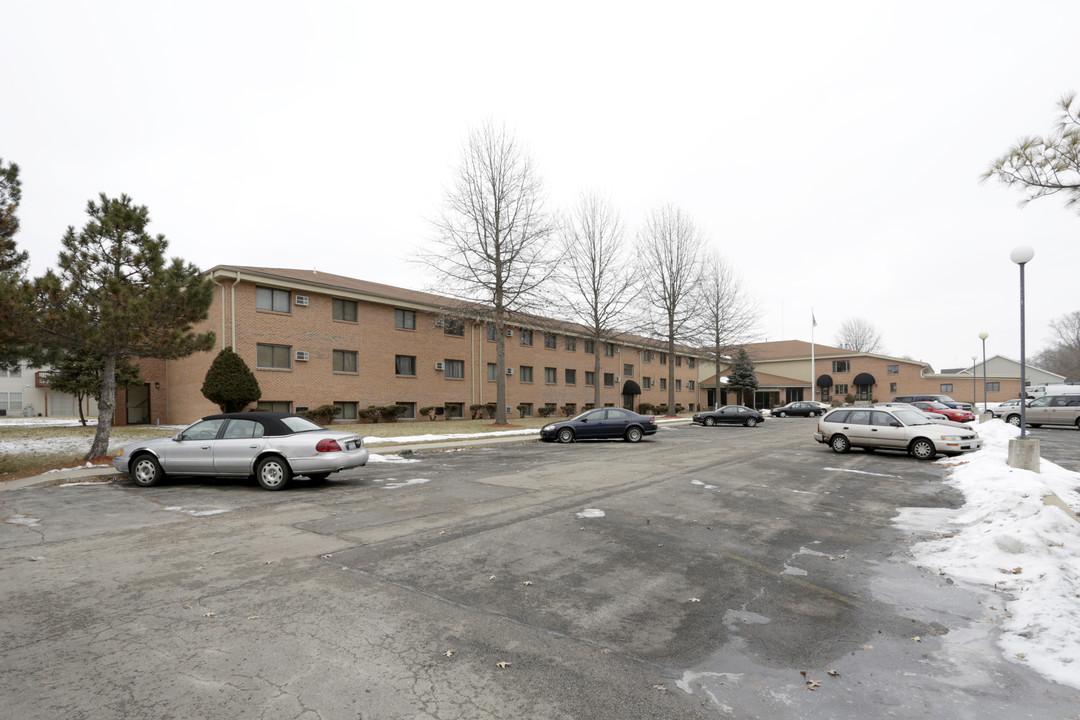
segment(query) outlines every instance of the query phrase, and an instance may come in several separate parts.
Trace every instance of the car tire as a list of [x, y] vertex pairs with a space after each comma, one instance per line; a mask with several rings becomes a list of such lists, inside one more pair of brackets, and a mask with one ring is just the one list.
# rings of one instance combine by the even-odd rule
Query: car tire
[[641, 429], [637, 427], [631, 427], [626, 432], [624, 438], [627, 442], [635, 443], [640, 441], [643, 437], [643, 433]]
[[1019, 415], [1014, 414], [1008, 416], [1005, 421], [1012, 425], [1019, 427], [1021, 419]]
[[263, 489], [274, 491], [283, 489], [289, 485], [292, 477], [292, 471], [285, 459], [277, 455], [271, 455], [261, 459], [256, 466], [256, 478]]
[[557, 437], [560, 443], [570, 443], [574, 441], [575, 437], [574, 432], [569, 428], [563, 428], [558, 431]]
[[318, 473], [310, 473], [306, 474], [307, 478], [312, 481], [319, 482], [323, 481], [327, 479], [331, 473], [325, 472]]
[[130, 468], [130, 476], [135, 483], [142, 487], [149, 487], [157, 484], [165, 475], [160, 465], [154, 456], [148, 453], [144, 453], [135, 457]]
[[751, 417], [746, 420], [744, 424], [747, 427], [753, 427], [757, 426], [759, 421], [755, 418]]
[[911, 444], [909, 450], [910, 454], [916, 458], [922, 460], [933, 460], [937, 454], [936, 448], [931, 440], [924, 438], [917, 438]]
[[829, 444], [833, 451], [838, 454], [843, 454], [849, 452], [851, 447], [849, 439], [845, 436], [841, 434], [835, 434], [830, 439]]
[[710, 427], [715, 426], [716, 420], [712, 417], [706, 417], [703, 422], [704, 425]]
[[781, 411], [778, 416], [782, 418], [786, 418], [787, 417], [787, 413], [785, 411]]

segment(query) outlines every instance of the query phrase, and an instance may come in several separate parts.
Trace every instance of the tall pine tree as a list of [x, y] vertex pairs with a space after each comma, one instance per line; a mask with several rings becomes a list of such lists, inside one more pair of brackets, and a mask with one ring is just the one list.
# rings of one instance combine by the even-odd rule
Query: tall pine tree
[[739, 392], [740, 404], [745, 404], [743, 396], [744, 392], [749, 391], [752, 395], [759, 386], [753, 362], [744, 348], [740, 348], [737, 352], [729, 371], [728, 388]]
[[14, 237], [19, 229], [18, 210], [21, 199], [21, 182], [19, 178], [19, 166], [14, 163], [6, 164], [0, 157], [0, 369], [13, 367], [23, 358], [27, 356], [30, 331], [28, 323], [32, 306], [22, 294], [25, 290], [25, 271], [28, 258], [27, 253], [19, 251]]
[[176, 258], [166, 262], [167, 241], [164, 235], [151, 236], [146, 229], [150, 219], [146, 206], [135, 206], [130, 197], [110, 198], [101, 193], [98, 202], [88, 201], [87, 212], [90, 219], [79, 233], [70, 226], [62, 241], [58, 274], [51, 271], [34, 281], [42, 340], [72, 350], [81, 350], [102, 358], [102, 375], [96, 434], [86, 460], [107, 454], [115, 406], [117, 362], [126, 357], [178, 358], [213, 348], [214, 332], [194, 333], [191, 324], [206, 319], [212, 298], [212, 282], [194, 266]]
[[227, 347], [222, 349], [211, 365], [205, 377], [201, 392], [209, 400], [217, 405], [224, 412], [240, 412], [248, 405], [259, 400], [261, 396], [261, 389], [253, 373], [242, 357]]
[[[52, 391], [71, 394], [75, 397], [82, 426], [87, 424], [83, 411], [83, 400], [89, 396], [100, 401], [103, 362], [101, 358], [85, 350], [74, 350], [60, 356], [53, 365], [53, 370], [49, 377], [49, 386]], [[143, 383], [138, 366], [132, 364], [124, 356], [117, 360], [115, 375], [115, 383], [117, 387], [129, 387]]]

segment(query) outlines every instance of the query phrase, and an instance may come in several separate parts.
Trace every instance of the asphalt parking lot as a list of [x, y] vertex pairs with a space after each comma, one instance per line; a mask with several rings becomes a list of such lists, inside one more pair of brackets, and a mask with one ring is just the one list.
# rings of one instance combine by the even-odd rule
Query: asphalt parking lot
[[[903, 530], [892, 522], [900, 507], [955, 507], [963, 500], [940, 481], [948, 467], [886, 453], [837, 455], [810, 440], [814, 419], [772, 419], [759, 428], [675, 426], [635, 445], [619, 442], [514, 445], [417, 456], [418, 463], [381, 463], [275, 494], [250, 481], [171, 480], [155, 488], [138, 488], [127, 480], [107, 485], [25, 489], [0, 493], [0, 598], [6, 615], [0, 695], [11, 717], [310, 718], [656, 718], [1077, 717], [1077, 695], [1001, 658], [994, 644], [995, 597], [960, 588], [947, 577], [908, 562], [906, 548], [936, 529]], [[1076, 432], [1044, 429], [1046, 458], [1076, 442]]]

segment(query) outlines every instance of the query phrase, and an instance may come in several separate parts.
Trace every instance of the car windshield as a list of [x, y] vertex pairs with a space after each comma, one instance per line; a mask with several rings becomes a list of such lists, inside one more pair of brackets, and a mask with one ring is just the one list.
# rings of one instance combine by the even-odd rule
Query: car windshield
[[952, 409], [948, 406], [943, 403], [934, 401], [927, 404], [936, 409], [942, 409], [947, 410]]
[[307, 432], [326, 429], [321, 426], [313, 422], [302, 417], [294, 416], [282, 417], [281, 422], [294, 432]]
[[895, 417], [900, 420], [903, 424], [907, 426], [932, 424], [932, 422], [921, 413], [915, 410], [910, 410], [903, 408], [896, 408], [894, 412]]
[[[592, 421], [600, 420], [603, 419], [603, 412], [601, 409], [598, 413], [597, 409], [590, 409], [572, 418], [569, 422], [580, 422], [586, 418]], [[596, 417], [592, 417], [595, 413]]]
[[941, 395], [942, 396], [937, 396], [939, 397], [941, 402], [944, 403], [955, 403], [956, 401], [949, 396]]

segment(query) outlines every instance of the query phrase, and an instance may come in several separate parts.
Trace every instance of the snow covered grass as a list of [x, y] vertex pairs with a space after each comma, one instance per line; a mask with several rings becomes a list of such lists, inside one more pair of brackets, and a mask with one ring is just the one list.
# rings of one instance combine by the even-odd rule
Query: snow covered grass
[[[1080, 523], [1065, 510], [1044, 501], [1047, 496], [1056, 496], [1075, 513], [1080, 512], [1080, 475], [1042, 459], [1039, 473], [1008, 467], [1008, 441], [1020, 431], [998, 419], [978, 426], [985, 447], [961, 459], [939, 461], [954, 466], [945, 481], [961, 491], [966, 501], [961, 508], [947, 512], [938, 528], [938, 538], [915, 545], [913, 552], [918, 563], [954, 578], [1001, 594], [1006, 611], [998, 644], [1008, 659], [1025, 664], [1049, 679], [1080, 689]], [[903, 527], [925, 529], [919, 508], [901, 512], [895, 521]]]

